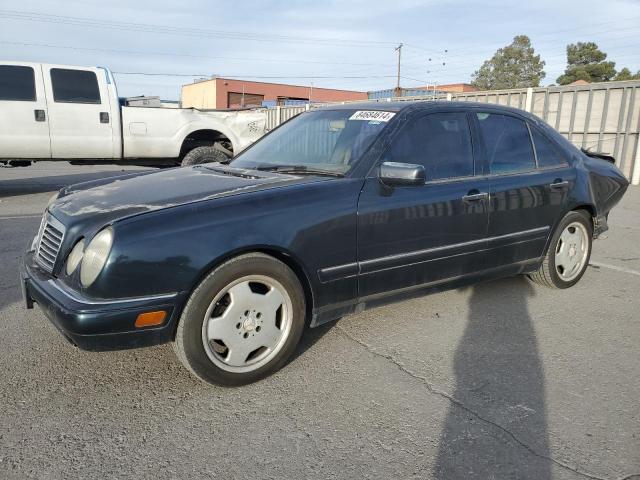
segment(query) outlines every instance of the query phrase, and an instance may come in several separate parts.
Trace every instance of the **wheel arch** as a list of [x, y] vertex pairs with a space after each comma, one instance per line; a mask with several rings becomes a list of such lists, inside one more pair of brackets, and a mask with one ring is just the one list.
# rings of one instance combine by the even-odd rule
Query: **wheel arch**
[[[220, 256], [208, 264], [201, 271], [190, 287], [189, 294], [197, 287], [208, 274], [224, 263], [232, 259], [242, 255], [254, 253], [261, 253], [279, 260], [292, 270], [300, 282], [302, 286], [305, 298], [306, 317], [306, 324], [309, 325], [314, 306], [314, 293], [310, 278], [307, 271], [300, 260], [292, 253], [282, 248], [270, 245], [253, 245], [235, 249]], [[175, 337], [175, 329], [173, 334]]]
[[179, 158], [183, 158], [188, 152], [199, 146], [211, 146], [219, 142], [229, 143], [230, 148], [226, 148], [233, 154], [235, 146], [235, 142], [231, 135], [222, 131], [221, 129], [205, 128], [191, 130], [187, 135], [186, 133], [180, 145]]
[[591, 204], [585, 202], [574, 205], [570, 208], [563, 212], [563, 213], [551, 227], [545, 246], [541, 260], [547, 254], [552, 238], [556, 231], [559, 225], [562, 220], [568, 213], [576, 211], [584, 211], [588, 213], [592, 228], [594, 228], [595, 224], [594, 221], [596, 214], [595, 206]]
[[593, 218], [597, 215], [596, 212], [595, 206], [591, 204], [584, 203], [576, 206], [569, 211], [575, 211], [582, 210], [588, 212], [593, 222]]

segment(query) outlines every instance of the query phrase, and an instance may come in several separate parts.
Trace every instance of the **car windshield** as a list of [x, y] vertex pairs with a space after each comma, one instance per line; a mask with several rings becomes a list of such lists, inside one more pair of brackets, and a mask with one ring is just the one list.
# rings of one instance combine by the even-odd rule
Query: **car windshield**
[[364, 153], [395, 113], [384, 111], [360, 111], [353, 108], [343, 110], [322, 110], [306, 112], [294, 118], [271, 133], [232, 161], [234, 167], [287, 171], [292, 170], [341, 174], [348, 172], [360, 157]]

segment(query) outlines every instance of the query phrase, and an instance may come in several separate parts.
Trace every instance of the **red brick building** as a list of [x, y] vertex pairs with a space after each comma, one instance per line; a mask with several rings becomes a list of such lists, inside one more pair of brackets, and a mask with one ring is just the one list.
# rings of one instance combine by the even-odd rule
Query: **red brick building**
[[310, 86], [302, 86], [224, 78], [214, 78], [209, 80], [200, 81], [182, 86], [181, 97], [182, 106], [186, 108], [192, 107], [206, 109], [217, 109], [242, 108], [291, 104], [297, 102], [335, 102], [355, 100], [367, 100], [367, 92], [321, 88]]
[[[437, 91], [444, 92], [459, 93], [468, 92], [479, 91], [479, 89], [471, 84], [463, 83], [457, 83], [453, 84], [448, 84], [436, 85], [435, 88]], [[416, 89], [423, 90], [433, 90], [435, 86], [426, 86], [422, 87], [415, 87]]]

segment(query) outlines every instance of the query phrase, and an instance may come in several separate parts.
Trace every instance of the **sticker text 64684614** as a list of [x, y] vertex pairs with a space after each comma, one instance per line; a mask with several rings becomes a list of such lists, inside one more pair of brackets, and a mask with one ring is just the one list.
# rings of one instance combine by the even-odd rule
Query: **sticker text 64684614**
[[387, 122], [395, 116], [395, 112], [381, 111], [357, 111], [348, 119], [351, 120], [375, 121], [379, 122]]

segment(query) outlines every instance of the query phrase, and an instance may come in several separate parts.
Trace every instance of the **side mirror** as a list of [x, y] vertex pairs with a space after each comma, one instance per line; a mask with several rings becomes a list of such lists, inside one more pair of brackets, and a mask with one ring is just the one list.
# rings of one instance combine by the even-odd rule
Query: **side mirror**
[[381, 182], [389, 186], [423, 185], [426, 180], [426, 175], [424, 166], [415, 164], [392, 162], [385, 162], [381, 164], [379, 176]]

